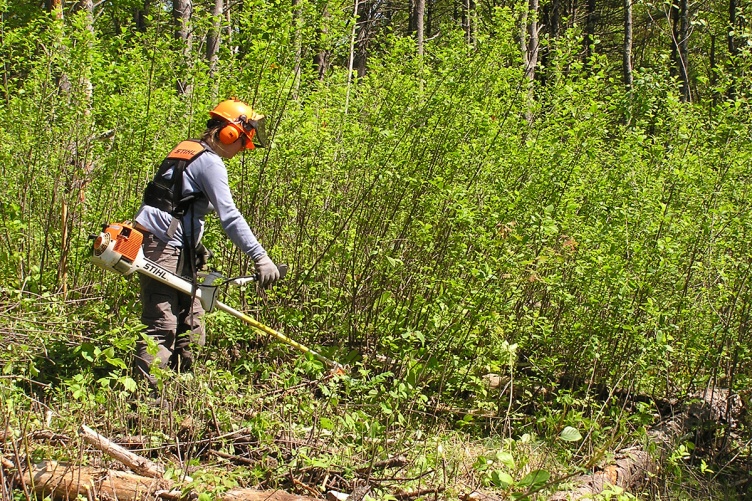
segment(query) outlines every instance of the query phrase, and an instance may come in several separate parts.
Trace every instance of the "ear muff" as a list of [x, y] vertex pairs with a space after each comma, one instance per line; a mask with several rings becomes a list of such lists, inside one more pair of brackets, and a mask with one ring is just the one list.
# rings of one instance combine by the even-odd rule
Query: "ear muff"
[[249, 133], [242, 132], [237, 124], [230, 123], [218, 131], [218, 136], [221, 143], [227, 145], [235, 143], [243, 134], [244, 136], [244, 148], [248, 150], [252, 150], [256, 148], [253, 142], [253, 138], [255, 134], [255, 129], [250, 129]]
[[241, 133], [238, 129], [236, 125], [232, 124], [228, 124], [219, 131], [219, 139], [221, 143], [227, 145], [232, 144], [239, 139]]

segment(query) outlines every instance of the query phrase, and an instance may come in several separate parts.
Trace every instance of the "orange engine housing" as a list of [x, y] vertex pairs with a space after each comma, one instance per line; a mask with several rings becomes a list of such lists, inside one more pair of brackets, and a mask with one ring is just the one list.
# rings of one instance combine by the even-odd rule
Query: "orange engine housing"
[[[131, 262], [135, 261], [143, 242], [143, 234], [131, 226], [125, 223], [111, 223], [103, 229], [103, 233], [109, 234], [110, 239], [115, 241], [114, 251], [122, 255], [126, 259]], [[98, 245], [95, 241], [95, 247]]]

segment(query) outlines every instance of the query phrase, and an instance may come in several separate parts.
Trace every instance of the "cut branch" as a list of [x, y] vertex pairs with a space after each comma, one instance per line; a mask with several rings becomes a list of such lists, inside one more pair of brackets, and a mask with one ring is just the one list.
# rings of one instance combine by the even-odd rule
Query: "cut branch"
[[152, 478], [161, 478], [165, 471], [163, 467], [147, 459], [137, 455], [116, 444], [104, 437], [85, 425], [82, 425], [79, 431], [84, 441], [101, 451], [118, 460], [135, 472], [137, 474]]

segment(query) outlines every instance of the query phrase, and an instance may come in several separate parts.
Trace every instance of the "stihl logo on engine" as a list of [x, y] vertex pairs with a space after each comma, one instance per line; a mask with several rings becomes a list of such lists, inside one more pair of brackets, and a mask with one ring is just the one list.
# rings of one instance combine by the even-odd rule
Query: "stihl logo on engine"
[[164, 279], [168, 278], [167, 277], [167, 272], [163, 269], [151, 262], [146, 262], [144, 265], [144, 270], [148, 272], [158, 276]]

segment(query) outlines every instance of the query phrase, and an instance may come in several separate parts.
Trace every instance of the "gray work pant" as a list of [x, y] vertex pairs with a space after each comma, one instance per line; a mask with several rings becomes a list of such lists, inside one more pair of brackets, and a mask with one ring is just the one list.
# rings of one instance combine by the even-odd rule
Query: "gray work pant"
[[[146, 326], [144, 333], [156, 342], [158, 350], [155, 357], [147, 352], [147, 344], [140, 339], [136, 346], [135, 369], [136, 376], [144, 377], [154, 390], [157, 386], [157, 380], [150, 372], [150, 366], [156, 362], [160, 366], [183, 372], [190, 370], [193, 362], [191, 344], [203, 346], [205, 342], [205, 334], [202, 319], [204, 311], [197, 297], [191, 305], [191, 297], [147, 276], [140, 274], [140, 295], [142, 306], [141, 322]], [[178, 274], [191, 269], [186, 265], [179, 271], [181, 250], [168, 245], [149, 233], [144, 233], [143, 256], [168, 270]]]

